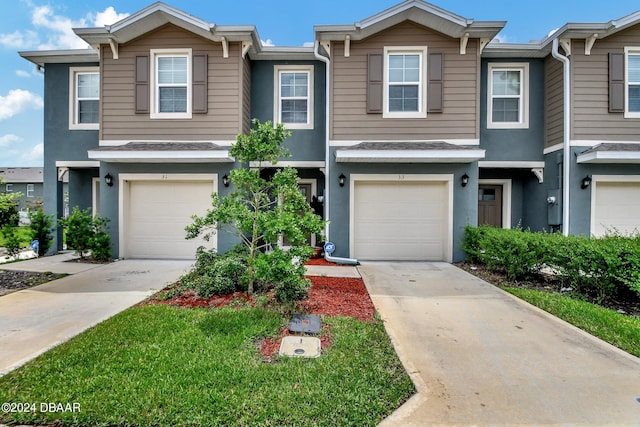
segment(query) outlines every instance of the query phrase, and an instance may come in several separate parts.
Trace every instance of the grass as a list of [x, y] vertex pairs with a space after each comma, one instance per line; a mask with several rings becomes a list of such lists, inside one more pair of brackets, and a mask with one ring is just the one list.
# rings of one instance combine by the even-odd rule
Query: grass
[[566, 295], [520, 288], [503, 287], [504, 290], [540, 308], [609, 343], [633, 355], [640, 357], [640, 318], [621, 314], [615, 311], [584, 301], [578, 300]]
[[334, 344], [317, 359], [277, 358], [271, 363], [264, 362], [256, 345], [258, 339], [277, 336], [287, 321], [279, 313], [260, 308], [186, 309], [158, 305], [134, 307], [110, 319], [43, 355], [19, 369], [0, 378], [0, 402], [35, 402], [80, 403], [80, 412], [61, 412], [0, 413], [0, 423], [59, 423], [63, 425], [119, 425], [153, 426], [172, 425], [225, 426], [280, 425], [299, 426], [359, 426], [376, 425], [414, 393], [414, 387], [392, 348], [381, 321], [367, 323], [344, 317], [328, 317], [323, 319], [330, 331]]
[[[29, 246], [32, 240], [30, 236], [31, 230], [32, 229], [28, 226], [15, 227], [16, 234], [20, 242], [22, 247], [25, 247]], [[6, 240], [3, 234], [0, 231], [0, 247], [4, 247], [6, 244]]]

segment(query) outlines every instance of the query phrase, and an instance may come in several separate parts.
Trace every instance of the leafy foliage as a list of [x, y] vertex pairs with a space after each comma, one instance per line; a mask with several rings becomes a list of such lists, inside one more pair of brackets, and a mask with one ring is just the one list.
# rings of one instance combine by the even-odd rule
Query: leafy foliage
[[20, 247], [21, 245], [19, 237], [16, 231], [16, 227], [12, 225], [6, 224], [2, 227], [1, 232], [5, 240], [5, 247], [9, 256], [13, 256], [17, 255], [20, 251]]
[[640, 295], [640, 236], [625, 236], [618, 233], [612, 233], [600, 238], [589, 238], [582, 236], [563, 236], [559, 234], [534, 233], [517, 229], [512, 230], [489, 227], [467, 227], [463, 247], [471, 261], [484, 263], [491, 269], [505, 271], [510, 279], [520, 279], [537, 273], [544, 267], [549, 268], [568, 287], [579, 293], [595, 297], [599, 301], [604, 301], [631, 291]]
[[41, 256], [45, 255], [51, 245], [54, 219], [54, 215], [50, 215], [44, 214], [42, 207], [30, 211], [29, 214], [31, 231], [30, 234], [31, 240], [38, 240], [39, 245], [38, 248], [38, 255]]
[[[17, 226], [19, 221], [19, 217], [18, 200], [23, 194], [19, 192], [11, 193], [2, 192], [0, 195], [0, 229], [6, 225]], [[0, 180], [0, 184], [2, 184], [2, 180]]]
[[60, 224], [66, 229], [67, 246], [77, 251], [82, 259], [91, 251], [93, 259], [104, 261], [111, 259], [111, 244], [109, 235], [107, 231], [108, 218], [94, 217], [91, 212], [90, 207], [82, 211], [76, 206], [68, 217], [60, 220]]
[[[288, 269], [295, 257], [300, 262], [310, 255], [311, 251], [295, 249], [308, 247], [306, 240], [311, 233], [321, 235], [325, 223], [319, 216], [315, 215], [305, 198], [299, 191], [297, 171], [289, 167], [277, 170], [272, 175], [265, 173], [264, 167], [288, 155], [282, 144], [290, 134], [281, 123], [275, 126], [270, 122], [261, 123], [255, 119], [249, 135], [239, 134], [229, 153], [241, 162], [241, 167], [230, 171], [230, 179], [235, 189], [228, 195], [222, 198], [216, 194], [212, 194], [212, 206], [203, 217], [193, 216], [193, 223], [185, 228], [188, 239], [200, 236], [207, 240], [219, 230], [224, 230], [238, 237], [247, 248], [248, 253], [246, 274], [248, 293], [252, 294], [258, 281], [271, 282], [274, 277], [273, 286], [280, 282], [284, 277], [275, 275], [263, 268], [258, 272], [257, 263], [281, 264], [279, 268], [287, 274], [298, 275], [300, 271]], [[285, 235], [294, 250], [285, 253], [281, 251], [268, 252]], [[257, 168], [248, 168], [250, 162], [257, 162]], [[296, 282], [290, 279], [288, 283]]]

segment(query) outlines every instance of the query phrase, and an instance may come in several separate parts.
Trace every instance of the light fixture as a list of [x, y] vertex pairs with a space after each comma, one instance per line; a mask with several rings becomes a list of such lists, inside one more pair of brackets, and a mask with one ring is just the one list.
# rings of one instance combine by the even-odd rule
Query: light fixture
[[469, 181], [469, 176], [465, 173], [461, 178], [461, 186], [465, 188]]
[[229, 177], [225, 174], [222, 178], [223, 185], [226, 187], [230, 186], [229, 185]]
[[113, 178], [111, 174], [109, 173], [107, 173], [104, 177], [105, 184], [110, 187], [113, 186]]
[[592, 180], [591, 176], [588, 175], [584, 177], [581, 182], [581, 188], [584, 189], [585, 189], [590, 186]]
[[342, 187], [346, 184], [345, 183], [346, 178], [344, 174], [341, 174], [338, 178], [340, 187]]

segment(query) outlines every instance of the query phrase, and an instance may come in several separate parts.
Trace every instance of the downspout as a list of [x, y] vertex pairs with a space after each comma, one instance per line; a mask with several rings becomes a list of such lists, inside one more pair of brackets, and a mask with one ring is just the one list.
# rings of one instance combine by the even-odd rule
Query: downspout
[[569, 212], [570, 172], [570, 119], [570, 110], [571, 106], [570, 93], [570, 61], [568, 57], [560, 54], [558, 50], [558, 38], [554, 38], [552, 48], [552, 56], [563, 63], [563, 77], [564, 99], [564, 125], [563, 164], [563, 177], [562, 186], [563, 196], [562, 200], [563, 204], [563, 235], [569, 236]]
[[325, 226], [325, 235], [328, 240], [329, 236], [329, 210], [330, 206], [329, 189], [329, 171], [330, 165], [329, 158], [330, 154], [329, 145], [329, 138], [330, 126], [329, 122], [330, 104], [329, 100], [330, 96], [330, 60], [319, 53], [319, 42], [317, 39], [314, 44], [314, 54], [315, 58], [325, 63], [325, 183], [324, 196], [325, 218], [327, 222]]

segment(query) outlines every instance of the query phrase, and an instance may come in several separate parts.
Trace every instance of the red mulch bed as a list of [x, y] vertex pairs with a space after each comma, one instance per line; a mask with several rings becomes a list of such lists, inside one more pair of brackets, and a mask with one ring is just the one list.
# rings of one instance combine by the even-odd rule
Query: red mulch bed
[[[362, 279], [358, 278], [338, 278], [319, 276], [308, 276], [312, 283], [308, 298], [298, 303], [298, 311], [302, 313], [315, 314], [323, 316], [347, 316], [363, 321], [373, 321], [375, 309]], [[236, 293], [208, 298], [201, 298], [192, 291], [187, 291], [178, 296], [165, 300], [161, 300], [154, 298], [145, 303], [150, 304], [162, 304], [183, 307], [222, 307], [241, 302], [254, 306], [255, 299], [243, 293]], [[270, 363], [275, 355], [279, 351], [281, 338], [288, 334], [288, 326], [281, 329], [278, 339], [266, 338], [256, 343], [259, 347], [265, 361]], [[323, 332], [320, 338], [322, 348], [326, 349], [331, 346], [332, 342], [329, 325], [323, 323]], [[326, 261], [322, 258], [312, 261]], [[331, 262], [326, 265], [336, 265]], [[272, 301], [272, 294], [268, 297]]]
[[312, 258], [305, 262], [305, 265], [327, 266], [333, 267], [338, 265], [336, 263], [332, 263], [325, 260], [325, 259], [321, 257], [319, 258]]

